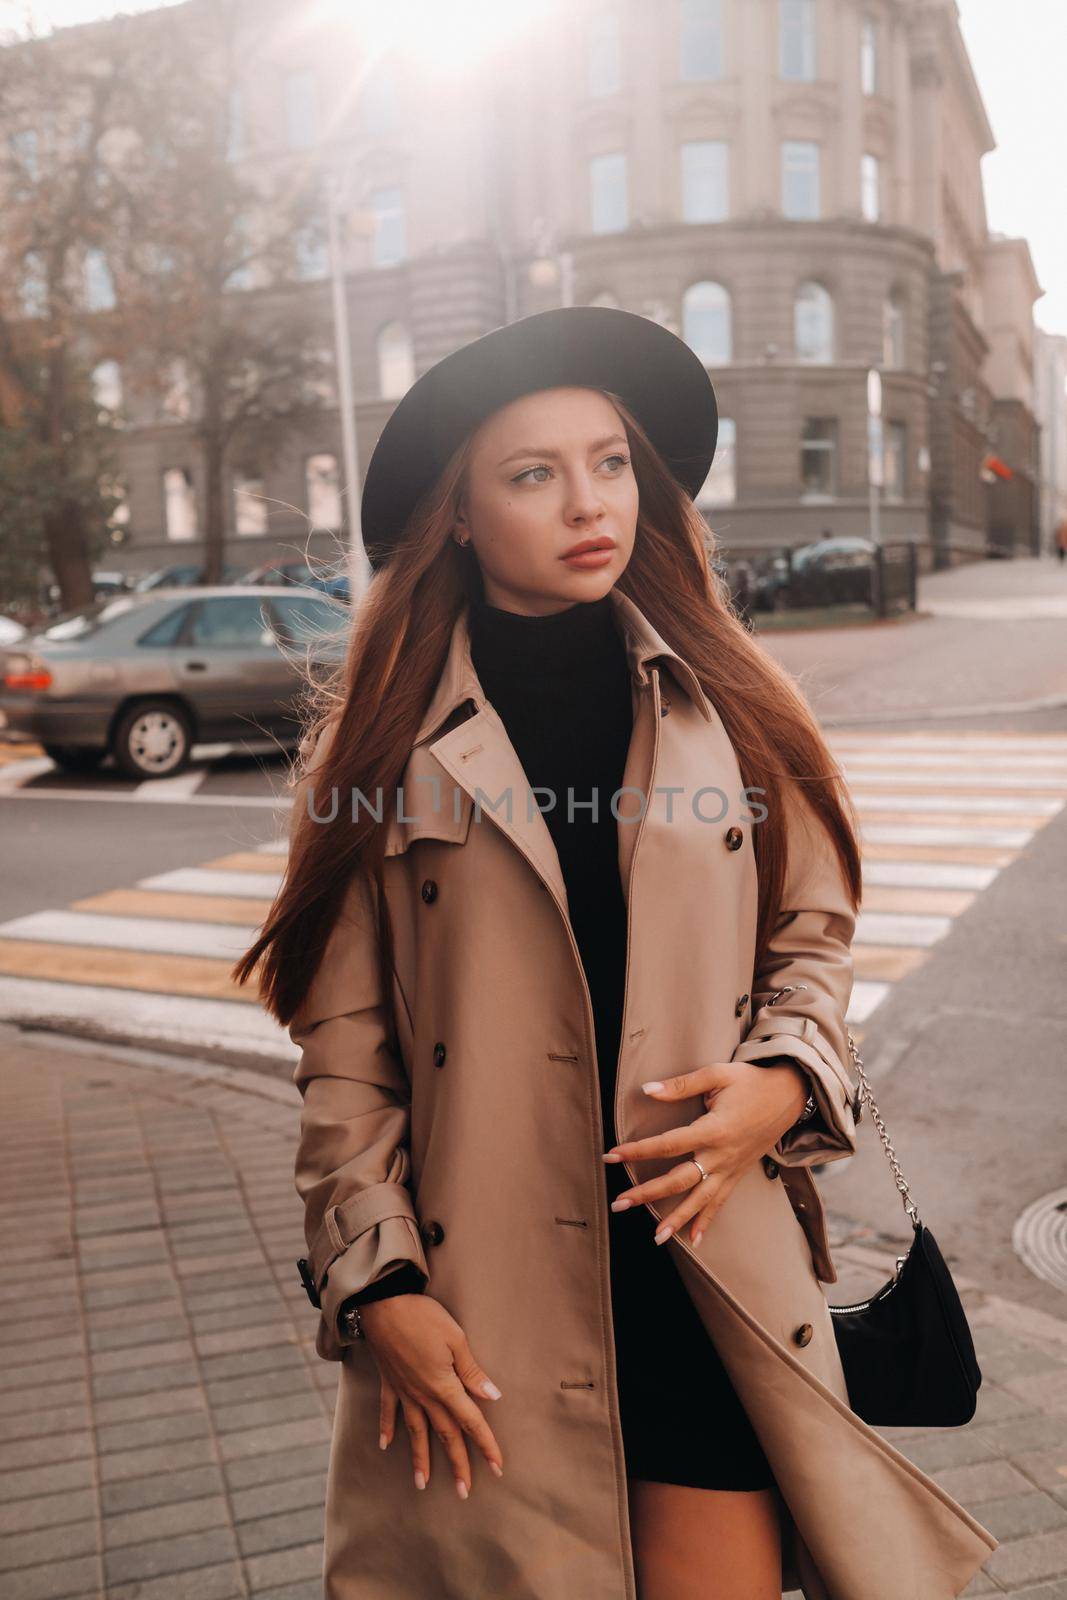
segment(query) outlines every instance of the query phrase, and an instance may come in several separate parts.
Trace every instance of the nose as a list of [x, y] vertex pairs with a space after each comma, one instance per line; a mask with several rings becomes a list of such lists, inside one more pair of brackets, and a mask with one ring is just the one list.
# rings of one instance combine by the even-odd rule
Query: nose
[[584, 525], [601, 519], [606, 512], [601, 488], [595, 477], [585, 469], [579, 469], [568, 481], [568, 492], [565, 516], [568, 523]]

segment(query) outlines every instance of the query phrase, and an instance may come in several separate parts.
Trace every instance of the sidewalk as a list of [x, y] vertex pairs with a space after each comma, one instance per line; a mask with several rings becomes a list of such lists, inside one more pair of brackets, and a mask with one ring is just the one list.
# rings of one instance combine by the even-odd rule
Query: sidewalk
[[[0, 1589], [7, 1600], [230, 1600], [320, 1600], [324, 1481], [337, 1369], [314, 1352], [315, 1318], [294, 1270], [304, 1243], [291, 1175], [300, 1099], [293, 1085], [248, 1072], [160, 1058], [155, 1062], [0, 1031], [4, 1283], [0, 1351]], [[967, 1429], [886, 1434], [1003, 1541], [966, 1595], [1010, 1593], [1022, 1600], [1067, 1598], [1067, 1322], [999, 1300], [989, 1285], [962, 1285], [985, 1376], [977, 1419]], [[829, 1296], [838, 1303], [879, 1286], [892, 1269], [893, 1246], [833, 1216], [840, 1280]]]

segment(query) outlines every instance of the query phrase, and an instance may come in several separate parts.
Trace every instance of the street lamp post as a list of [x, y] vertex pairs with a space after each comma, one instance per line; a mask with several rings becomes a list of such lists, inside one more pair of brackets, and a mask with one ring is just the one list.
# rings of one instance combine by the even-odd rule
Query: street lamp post
[[360, 487], [350, 335], [342, 253], [340, 215], [341, 199], [338, 181], [332, 177], [327, 181], [326, 190], [329, 251], [336, 364], [342, 440], [343, 465], [349, 529], [349, 575], [353, 605], [358, 601], [370, 579], [370, 567], [363, 542], [360, 513]]

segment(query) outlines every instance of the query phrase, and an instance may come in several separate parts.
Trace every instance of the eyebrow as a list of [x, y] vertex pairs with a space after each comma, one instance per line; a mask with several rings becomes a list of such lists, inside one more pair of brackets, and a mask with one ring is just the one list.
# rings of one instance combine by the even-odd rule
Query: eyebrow
[[[538, 455], [557, 459], [561, 452], [548, 449], [529, 447], [524, 447], [512, 452], [509, 456], [498, 462], [497, 466], [504, 466], [509, 462], [519, 458]], [[595, 441], [589, 446], [589, 453], [602, 449], [610, 444], [616, 443], [627, 444], [625, 436], [615, 433]]]

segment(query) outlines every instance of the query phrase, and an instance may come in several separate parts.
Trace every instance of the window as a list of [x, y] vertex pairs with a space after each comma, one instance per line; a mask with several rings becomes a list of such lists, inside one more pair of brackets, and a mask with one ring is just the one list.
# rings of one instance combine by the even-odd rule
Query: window
[[813, 81], [816, 76], [815, 0], [779, 0], [780, 42], [780, 74], [783, 79]]
[[864, 154], [861, 158], [861, 208], [863, 217], [870, 222], [876, 222], [880, 219], [881, 211], [880, 186], [880, 163], [877, 157], [871, 154]]
[[736, 423], [730, 418], [720, 417], [715, 455], [711, 468], [694, 502], [698, 509], [735, 502], [737, 497], [736, 472]]
[[683, 297], [683, 339], [707, 366], [727, 364], [732, 360], [732, 316], [730, 294], [722, 284], [703, 280], [690, 286]]
[[163, 481], [165, 524], [168, 540], [184, 541], [196, 539], [198, 531], [198, 521], [196, 500], [191, 474], [187, 468], [177, 467], [164, 470]]
[[620, 303], [617, 297], [609, 290], [603, 290], [588, 300], [588, 304], [595, 306], [600, 306], [617, 309], [621, 309]]
[[236, 534], [244, 536], [254, 536], [266, 534], [268, 530], [268, 508], [265, 496], [265, 485], [262, 477], [236, 474], [233, 481], [234, 501], [234, 519]]
[[109, 265], [102, 251], [92, 247], [86, 253], [84, 265], [84, 288], [86, 308], [95, 312], [114, 309], [116, 304], [115, 290]]
[[21, 314], [26, 317], [44, 317], [48, 315], [49, 299], [47, 272], [44, 257], [38, 251], [26, 252], [22, 259], [22, 269], [18, 291], [18, 301]]
[[243, 99], [240, 88], [235, 86], [230, 90], [227, 103], [226, 149], [226, 159], [231, 162], [238, 160], [244, 153], [244, 122]]
[[171, 609], [158, 621], [136, 640], [138, 645], [153, 648], [167, 648], [176, 646], [182, 634], [183, 628], [191, 608], [188, 602]]
[[904, 341], [904, 312], [902, 300], [897, 292], [893, 290], [883, 303], [883, 362], [886, 367], [900, 369], [905, 365]]
[[820, 216], [820, 148], [817, 143], [806, 141], [784, 141], [782, 148], [782, 206], [785, 217], [796, 220], [814, 220]]
[[277, 619], [277, 632], [287, 644], [305, 647], [315, 644], [324, 637], [335, 637], [346, 630], [348, 618], [336, 605], [308, 596], [295, 594], [291, 596], [271, 597], [270, 606]]
[[160, 417], [162, 421], [177, 422], [187, 422], [193, 417], [193, 385], [190, 367], [184, 358], [178, 357], [166, 363], [161, 371]]
[[317, 454], [308, 458], [306, 465], [306, 486], [308, 514], [313, 526], [330, 529], [340, 528], [342, 520], [340, 482], [337, 459], [333, 454]]
[[729, 215], [728, 173], [729, 147], [725, 141], [696, 141], [683, 144], [681, 148], [682, 165], [683, 218], [686, 222], [699, 223], [724, 221]]
[[795, 299], [795, 341], [796, 359], [801, 362], [820, 364], [831, 364], [834, 359], [834, 308], [831, 294], [821, 285], [814, 282], [806, 282], [800, 286]]
[[836, 493], [836, 459], [837, 419], [807, 418], [803, 425], [801, 456], [801, 500], [816, 501], [833, 498]]
[[360, 98], [360, 111], [364, 130], [371, 138], [386, 138], [396, 131], [398, 119], [397, 92], [395, 69], [392, 62], [379, 62], [364, 83]]
[[601, 97], [618, 93], [621, 88], [621, 32], [619, 15], [616, 11], [604, 10], [595, 14], [589, 19], [587, 35], [587, 64], [588, 92], [591, 97]]
[[127, 486], [123, 478], [109, 474], [104, 474], [98, 480], [99, 491], [106, 500], [111, 502], [111, 509], [107, 516], [107, 526], [112, 543], [120, 543], [124, 542], [130, 521], [130, 509]]
[[884, 494], [887, 501], [902, 501], [906, 494], [906, 464], [907, 456], [906, 445], [907, 431], [904, 422], [889, 421], [885, 431]]
[[722, 0], [682, 0], [680, 15], [680, 52], [679, 75], [685, 81], [720, 79], [723, 74]]
[[9, 140], [11, 152], [16, 165], [23, 176], [31, 181], [35, 181], [39, 177], [38, 138], [35, 128], [28, 128], [12, 133]]
[[123, 403], [123, 394], [121, 370], [118, 362], [112, 359], [107, 359], [100, 362], [92, 369], [91, 380], [94, 402], [101, 411], [119, 412]]
[[251, 596], [207, 598], [196, 603], [188, 632], [189, 645], [207, 648], [253, 648], [273, 641], [263, 636], [269, 632], [269, 621], [264, 599]]
[[611, 233], [625, 230], [628, 224], [627, 171], [625, 152], [617, 152], [594, 157], [590, 162], [591, 210], [591, 227], [593, 233]]
[[297, 276], [302, 281], [317, 281], [326, 277], [329, 271], [328, 250], [327, 242], [320, 224], [311, 223], [295, 231], [294, 248]]
[[866, 96], [874, 96], [878, 91], [878, 31], [875, 19], [868, 17], [863, 20], [861, 30], [860, 65], [862, 93]]
[[307, 149], [315, 144], [317, 137], [317, 97], [315, 75], [311, 70], [297, 70], [286, 74], [284, 88], [284, 107], [287, 144], [290, 149]]
[[375, 222], [372, 251], [374, 266], [387, 266], [395, 264], [406, 258], [406, 233], [402, 191], [398, 186], [373, 190], [370, 196], [370, 208], [374, 214]]
[[411, 338], [405, 326], [401, 322], [396, 321], [385, 324], [378, 336], [377, 346], [380, 395], [385, 399], [399, 399], [408, 391], [415, 379], [413, 348]]

